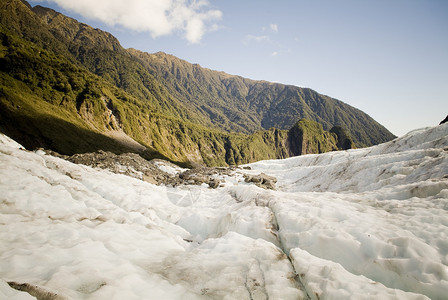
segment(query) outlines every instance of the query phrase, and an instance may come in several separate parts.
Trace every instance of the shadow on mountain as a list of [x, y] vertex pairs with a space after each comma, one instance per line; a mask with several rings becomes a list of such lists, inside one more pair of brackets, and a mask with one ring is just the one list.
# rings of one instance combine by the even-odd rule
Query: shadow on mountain
[[0, 131], [13, 139], [29, 150], [34, 150], [38, 148], [50, 149], [64, 155], [71, 155], [79, 153], [95, 152], [99, 150], [109, 151], [118, 154], [129, 152], [137, 153], [146, 159], [150, 159], [157, 158], [166, 159], [166, 157], [156, 151], [148, 149], [143, 152], [139, 152], [125, 145], [114, 139], [102, 134], [55, 117], [48, 115], [42, 115], [30, 116], [20, 112], [20, 107], [15, 111], [8, 109], [4, 104], [0, 102]]

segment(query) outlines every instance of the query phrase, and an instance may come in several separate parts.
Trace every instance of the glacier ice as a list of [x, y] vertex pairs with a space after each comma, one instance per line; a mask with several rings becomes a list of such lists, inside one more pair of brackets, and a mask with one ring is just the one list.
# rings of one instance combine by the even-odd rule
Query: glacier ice
[[[39, 291], [51, 293], [62, 299], [396, 299], [447, 299], [448, 289], [448, 124], [416, 130], [391, 142], [368, 148], [250, 163], [251, 170], [237, 169], [232, 176], [222, 176], [223, 187], [211, 189], [206, 186], [158, 186], [130, 177], [71, 163], [38, 151], [27, 151], [6, 136], [0, 135], [0, 297], [15, 299], [33, 299]], [[278, 190], [265, 190], [244, 181], [243, 173], [256, 174], [262, 173], [276, 177]]]

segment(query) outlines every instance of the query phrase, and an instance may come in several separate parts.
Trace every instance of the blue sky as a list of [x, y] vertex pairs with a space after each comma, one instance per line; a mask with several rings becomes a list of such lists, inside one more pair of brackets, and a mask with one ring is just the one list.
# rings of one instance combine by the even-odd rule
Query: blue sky
[[366, 112], [397, 136], [417, 128], [437, 125], [448, 113], [448, 0], [342, 0], [338, 1], [264, 0], [199, 0], [195, 1], [183, 0], [43, 0], [28, 2], [53, 8], [90, 25], [110, 32], [117, 37], [125, 48], [134, 48], [151, 53], [162, 51], [208, 68], [253, 79], [272, 81], [311, 88], [321, 93], [343, 101]]

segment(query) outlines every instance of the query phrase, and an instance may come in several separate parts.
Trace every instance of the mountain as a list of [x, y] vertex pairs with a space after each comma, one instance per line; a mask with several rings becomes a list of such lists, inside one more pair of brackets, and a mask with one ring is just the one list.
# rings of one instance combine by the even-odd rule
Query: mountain
[[[247, 79], [203, 68], [163, 53], [150, 54], [121, 47], [119, 41], [110, 34], [81, 23], [50, 9], [39, 6], [31, 8], [25, 1], [5, 0], [0, 5], [1, 22], [0, 77], [0, 129], [17, 139], [28, 148], [45, 147], [66, 154], [93, 151], [101, 149], [120, 153], [130, 151], [142, 153], [146, 158], [161, 157], [180, 163], [216, 165], [239, 164], [261, 159], [280, 158], [307, 152], [294, 148], [298, 143], [291, 140], [291, 128], [303, 118], [319, 123], [326, 132], [336, 125], [344, 128], [356, 146], [372, 145], [391, 139], [393, 135], [364, 113], [342, 102], [307, 89]], [[327, 150], [343, 149], [336, 133], [325, 133], [336, 146], [322, 147]], [[308, 149], [320, 150], [314, 146]]]
[[185, 103], [193, 103], [196, 108], [200, 108], [203, 112], [214, 124], [223, 129], [250, 133], [256, 130], [273, 128], [289, 129], [299, 120], [304, 118], [321, 123], [326, 131], [337, 125], [344, 127], [353, 138], [355, 143], [358, 147], [367, 146], [384, 142], [394, 138], [392, 134], [366, 114], [353, 107], [335, 99], [320, 94], [310, 89], [262, 81], [256, 81], [203, 68], [162, 52], [151, 54], [132, 49], [127, 51], [140, 60], [153, 76], [164, 83], [169, 92]]
[[[229, 172], [208, 174], [223, 185], [213, 190], [206, 185], [194, 185], [185, 180], [183, 186], [156, 185], [120, 174], [71, 163], [40, 151], [24, 151], [19, 144], [0, 134], [0, 297], [9, 299], [59, 299], [372, 299], [403, 300], [446, 299], [448, 287], [448, 180], [448, 123], [436, 127], [417, 130], [390, 142], [368, 148], [293, 157], [282, 160], [261, 161], [239, 168], [221, 168]], [[248, 176], [263, 174], [277, 179], [276, 190], [266, 190], [244, 180]], [[179, 176], [190, 172], [158, 162], [159, 168]], [[118, 165], [117, 170], [126, 170], [126, 165]]]
[[[149, 158], [157, 157], [170, 159], [178, 162], [203, 163], [211, 165], [239, 164], [262, 159], [286, 157], [296, 154], [290, 148], [291, 138], [287, 130], [272, 129], [265, 131], [258, 131], [251, 135], [226, 133], [154, 113], [149, 103], [135, 98], [101, 78], [72, 63], [63, 57], [59, 57], [34, 45], [4, 33], [0, 33], [2, 45], [8, 44], [8, 49], [1, 59], [0, 87], [0, 126], [1, 130], [20, 140], [29, 149], [40, 147], [51, 149], [64, 154], [95, 151], [100, 149], [121, 153], [135, 150], [130, 136], [149, 148], [143, 155]], [[125, 143], [115, 139], [117, 133], [121, 133]], [[333, 138], [332, 150], [337, 149]]]
[[[152, 98], [154, 91], [160, 90], [152, 79], [157, 79], [168, 92], [156, 98], [159, 103], [168, 97], [167, 106], [176, 108], [171, 112], [176, 116], [186, 112], [190, 114], [180, 116], [208, 126], [212, 124], [220, 129], [245, 133], [252, 133], [257, 130], [273, 128], [289, 129], [300, 119], [305, 118], [321, 123], [327, 131], [335, 125], [340, 125], [348, 129], [358, 146], [377, 144], [393, 138], [387, 131], [365, 114], [342, 102], [319, 94], [312, 90], [261, 81], [255, 81], [203, 68], [196, 64], [192, 64], [173, 56], [163, 53], [149, 54], [133, 49], [124, 50], [117, 40], [109, 34], [76, 21], [50, 9], [37, 6], [33, 10], [48, 26], [50, 30], [57, 39], [68, 45], [69, 51], [85, 66], [91, 71], [111, 81], [116, 85], [139, 98]], [[129, 56], [137, 59], [133, 61]]]

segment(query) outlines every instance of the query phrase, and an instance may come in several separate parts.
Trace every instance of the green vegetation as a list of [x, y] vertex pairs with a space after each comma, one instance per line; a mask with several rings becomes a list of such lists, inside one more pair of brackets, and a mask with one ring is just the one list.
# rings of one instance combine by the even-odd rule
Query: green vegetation
[[348, 133], [343, 127], [339, 126], [334, 126], [330, 131], [330, 133], [332, 133], [336, 135], [337, 142], [336, 146], [340, 149], [345, 150], [355, 148], [355, 145], [352, 139]]
[[[0, 34], [2, 49], [0, 73], [0, 128], [28, 148], [43, 147], [49, 148], [64, 154], [94, 151], [102, 149], [120, 153], [129, 151], [129, 148], [102, 134], [107, 128], [104, 122], [102, 103], [98, 101], [101, 83], [94, 76], [72, 64], [62, 57], [58, 57], [32, 44], [10, 35], [2, 30]], [[82, 119], [83, 111], [86, 120]]]
[[309, 120], [303, 119], [298, 122], [290, 129], [289, 134], [289, 141], [294, 155], [311, 154], [316, 153], [320, 153], [338, 150], [337, 141], [337, 136], [329, 132], [323, 130], [323, 128], [321, 124]]
[[[95, 151], [101, 149], [119, 153], [135, 150], [104, 134], [111, 130], [121, 130], [148, 148], [142, 155], [146, 158], [166, 158], [176, 162], [198, 164], [221, 165], [239, 163], [246, 163], [255, 159], [274, 158], [274, 152], [265, 144], [264, 148], [255, 147], [257, 151], [250, 150], [260, 139], [258, 134], [253, 137], [239, 134], [231, 134], [211, 129], [176, 118], [154, 113], [148, 102], [137, 99], [84, 69], [71, 63], [62, 56], [57, 56], [31, 43], [25, 41], [2, 30], [0, 34], [2, 49], [0, 81], [0, 129], [20, 142], [28, 148], [45, 147], [61, 153], [70, 155], [75, 153]], [[240, 149], [232, 149], [230, 145], [234, 145]]]
[[90, 71], [102, 77], [136, 97], [150, 102], [155, 112], [230, 132], [253, 133], [259, 130], [272, 128], [289, 129], [300, 119], [305, 118], [322, 124], [325, 130], [330, 130], [334, 125], [345, 127], [358, 147], [367, 146], [387, 141], [395, 137], [392, 134], [366, 114], [342, 102], [317, 93], [313, 90], [273, 83], [251, 80], [203, 68], [162, 52], [151, 54], [132, 49], [124, 50], [114, 37], [107, 33], [78, 22], [52, 10], [38, 6], [32, 9], [46, 24], [52, 34], [65, 45], [73, 56]]
[[162, 82], [168, 91], [183, 103], [188, 103], [191, 109], [199, 108], [199, 112], [204, 120], [203, 125], [210, 121], [214, 126], [227, 131], [234, 131], [246, 133], [252, 133], [258, 130], [273, 128], [289, 129], [299, 120], [305, 118], [322, 124], [324, 130], [329, 130], [335, 125], [345, 128], [359, 148], [384, 142], [395, 138], [390, 132], [365, 113], [341, 101], [320, 94], [310, 89], [262, 81], [256, 81], [211, 70], [192, 64], [170, 55], [160, 52], [153, 54], [144, 53], [130, 48], [128, 52], [141, 62], [144, 67], [157, 79]]
[[[149, 54], [130, 49], [125, 51], [113, 36], [51, 10], [37, 6], [32, 9], [20, 0], [4, 0], [0, 6], [0, 130], [30, 149], [41, 147], [48, 148], [63, 154], [89, 152], [101, 149], [116, 153], [137, 152], [145, 158], [164, 158], [186, 166], [203, 165], [216, 166], [242, 164], [264, 159], [282, 158], [308, 153], [317, 153], [353, 147], [352, 134], [358, 145], [367, 145], [391, 138], [390, 133], [365, 114], [339, 101], [318, 94], [312, 90], [246, 79], [202, 68], [163, 53]], [[144, 146], [146, 150], [142, 151], [115, 137], [114, 132], [126, 135]], [[327, 130], [337, 124], [345, 127], [334, 127], [330, 134]]]

